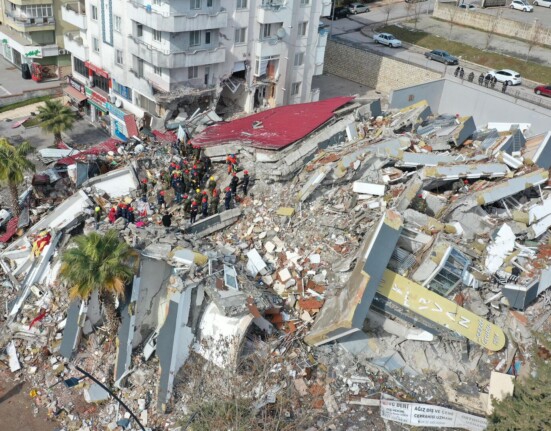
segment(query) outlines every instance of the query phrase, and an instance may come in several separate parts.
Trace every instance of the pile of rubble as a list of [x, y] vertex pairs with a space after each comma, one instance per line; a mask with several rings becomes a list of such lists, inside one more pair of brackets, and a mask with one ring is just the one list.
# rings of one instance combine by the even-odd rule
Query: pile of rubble
[[[124, 408], [91, 380], [81, 380], [86, 402], [60, 383], [78, 375], [77, 365], [113, 389], [146, 428], [177, 429], [193, 422], [197, 401], [209, 399], [209, 392], [234, 385], [247, 361], [267, 363], [255, 388], [243, 385], [240, 395], [255, 413], [273, 414], [273, 406], [286, 400], [284, 415], [289, 424], [303, 416], [299, 429], [382, 429], [386, 420], [419, 425], [455, 426], [476, 430], [485, 428], [484, 414], [491, 411], [490, 394], [499, 398], [511, 392], [514, 376], [529, 373], [531, 332], [549, 329], [550, 246], [551, 196], [548, 191], [548, 170], [551, 166], [551, 134], [532, 136], [512, 125], [478, 129], [472, 117], [433, 115], [426, 101], [398, 111], [382, 112], [379, 101], [341, 99], [325, 106], [322, 119], [278, 149], [264, 146], [285, 125], [248, 117], [253, 126], [239, 139], [224, 137], [217, 145], [204, 121], [182, 123], [179, 133], [156, 134], [154, 138], [119, 142], [107, 151], [88, 154], [66, 167], [60, 177], [77, 191], [49, 211], [0, 253], [7, 312], [1, 335], [8, 367], [35, 385], [34, 402], [70, 430], [139, 429]], [[86, 300], [68, 300], [67, 287], [59, 282], [60, 256], [76, 234], [113, 229], [141, 254], [140, 267], [119, 306], [121, 321], [116, 340], [106, 332], [98, 292]], [[183, 146], [197, 144], [214, 163], [209, 173], [223, 189], [231, 182], [223, 163], [230, 152], [239, 156], [238, 179], [248, 169], [252, 178], [249, 194], [233, 196], [230, 209], [189, 222], [189, 214], [160, 176], [169, 164], [183, 161], [178, 136]], [[94, 221], [94, 206], [106, 213], [122, 202], [137, 209], [136, 220]], [[405, 414], [418, 406], [412, 402], [433, 404], [433, 414], [412, 422]], [[90, 165], [111, 167], [109, 171], [90, 174]], [[171, 227], [161, 225], [164, 212], [172, 214]], [[160, 190], [164, 192], [164, 205], [157, 201]], [[58, 160], [65, 152], [47, 153]], [[433, 422], [446, 414], [453, 420]], [[152, 187], [139, 186], [147, 177]]]

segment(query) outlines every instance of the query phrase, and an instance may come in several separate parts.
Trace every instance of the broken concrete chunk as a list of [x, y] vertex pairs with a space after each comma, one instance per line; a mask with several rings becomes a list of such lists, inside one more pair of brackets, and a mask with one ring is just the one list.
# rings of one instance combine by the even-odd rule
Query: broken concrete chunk
[[287, 268], [281, 269], [278, 273], [280, 281], [284, 283], [288, 281], [292, 276], [290, 272]]
[[108, 392], [96, 383], [94, 383], [88, 387], [84, 389], [84, 396], [85, 400], [89, 403], [97, 403], [108, 400], [110, 396]]
[[385, 192], [385, 184], [376, 184], [357, 181], [353, 183], [353, 191], [360, 194], [366, 194], [379, 196], [383, 196]]
[[283, 216], [290, 217], [295, 213], [295, 209], [290, 207], [280, 207], [276, 212], [276, 214]]

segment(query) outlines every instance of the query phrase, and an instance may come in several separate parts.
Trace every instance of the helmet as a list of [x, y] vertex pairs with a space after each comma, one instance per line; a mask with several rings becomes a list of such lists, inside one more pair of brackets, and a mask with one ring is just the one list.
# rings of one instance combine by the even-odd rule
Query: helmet
[[420, 192], [417, 196], [418, 198], [422, 198], [423, 196]]
[[233, 172], [232, 175], [233, 176], [237, 176], [237, 173]]
[[214, 181], [214, 177], [212, 175], [210, 178], [211, 181]]
[[227, 192], [231, 190], [230, 187], [226, 187], [225, 190]]
[[188, 199], [188, 195], [186, 194], [184, 194], [183, 197], [184, 199]]
[[205, 190], [201, 193], [204, 195], [208, 194], [207, 193], [207, 191]]
[[132, 212], [133, 210], [134, 212], [134, 208], [130, 206], [128, 209], [128, 211]]
[[197, 193], [200, 193], [201, 191], [198, 187], [196, 190]]
[[164, 196], [165, 194], [164, 190], [163, 192], [162, 190], [160, 193], [161, 196]]
[[147, 178], [144, 178], [142, 181], [142, 183], [147, 183], [148, 182]]
[[189, 174], [189, 170], [186, 169], [184, 172], [187, 174]]
[[207, 201], [206, 197], [205, 199], [204, 197], [202, 200], [203, 203], [206, 203]]
[[246, 170], [245, 169], [244, 174], [248, 174], [248, 170]]
[[197, 202], [193, 201], [192, 204], [192, 206], [197, 206]]
[[95, 209], [96, 212], [100, 212], [100, 210], [101, 210], [99, 206], [96, 206]]
[[193, 165], [193, 169], [197, 169], [197, 166], [195, 165]]

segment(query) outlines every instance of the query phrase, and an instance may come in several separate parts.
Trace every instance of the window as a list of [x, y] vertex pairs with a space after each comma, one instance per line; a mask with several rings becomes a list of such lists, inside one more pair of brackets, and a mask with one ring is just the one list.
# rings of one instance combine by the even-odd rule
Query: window
[[194, 31], [190, 32], [190, 46], [197, 46], [201, 44], [201, 31]]
[[307, 32], [307, 28], [308, 22], [300, 22], [298, 26], [298, 35], [299, 37], [303, 37], [306, 36]]
[[196, 79], [198, 76], [198, 66], [193, 66], [195, 67], [189, 67], [188, 70], [188, 79]]
[[301, 0], [300, 2], [301, 6], [305, 6], [309, 5], [309, 0]]
[[157, 42], [161, 42], [161, 40], [162, 32], [157, 30], [153, 30], [153, 40]]
[[205, 34], [205, 43], [206, 45], [210, 45], [211, 41], [211, 31], [206, 31]]
[[[29, 18], [34, 18], [53, 17], [53, 8], [51, 4], [49, 5], [33, 5], [21, 6], [21, 12]], [[16, 6], [14, 3], [10, 3], [12, 7], [12, 10], [16, 11]]]
[[239, 43], [245, 43], [246, 41], [246, 28], [237, 28], [239, 29], [235, 29], [235, 34], [234, 43], [238, 44]]
[[[13, 3], [10, 3], [11, 7], [12, 12], [13, 11], [16, 11], [17, 9], [17, 5]], [[23, 7], [22, 8], [23, 10]]]
[[107, 93], [109, 92], [109, 78], [107, 78], [97, 75], [93, 72], [92, 81], [94, 84], [94, 86], [102, 90]]
[[154, 74], [157, 75], [161, 76], [162, 74], [162, 68], [157, 66], [154, 66]]
[[210, 81], [210, 66], [206, 66], [204, 69], [204, 83], [205, 85], [209, 85]]
[[123, 85], [120, 84], [113, 79], [112, 80], [112, 87], [114, 92], [120, 95], [124, 98], [131, 101], [132, 99], [132, 89]]
[[137, 38], [138, 37], [142, 37], [143, 35], [143, 25], [141, 24], [137, 24], [136, 29]]
[[294, 96], [299, 94], [300, 92], [300, 90], [301, 82], [293, 82], [291, 88], [291, 95]]
[[122, 50], [115, 49], [115, 58], [116, 64], [121, 65], [123, 64], [123, 54]]
[[272, 25], [270, 24], [263, 24], [262, 27], [262, 35], [263, 39], [270, 38], [271, 36], [271, 31]]
[[91, 8], [91, 14], [92, 20], [98, 20], [98, 10], [96, 6], [92, 5]]
[[114, 15], [114, 29], [115, 31], [120, 33], [121, 31], [121, 23], [122, 21], [120, 16]]
[[237, 0], [236, 7], [236, 9], [247, 9], [247, 0]]
[[295, 53], [294, 61], [294, 65], [295, 67], [302, 66], [304, 63], [304, 53], [302, 52], [298, 52], [300, 53]]
[[94, 52], [99, 53], [100, 49], [99, 44], [99, 40], [97, 38], [93, 37], [92, 38], [92, 47]]
[[213, 6], [213, 1], [211, 0], [207, 0], [207, 6], [208, 8], [212, 8]]
[[87, 78], [89, 74], [88, 69], [83, 61], [73, 56], [74, 64], [74, 71]]
[[191, 0], [191, 4], [190, 8], [193, 10], [194, 9], [201, 9], [201, 0]]

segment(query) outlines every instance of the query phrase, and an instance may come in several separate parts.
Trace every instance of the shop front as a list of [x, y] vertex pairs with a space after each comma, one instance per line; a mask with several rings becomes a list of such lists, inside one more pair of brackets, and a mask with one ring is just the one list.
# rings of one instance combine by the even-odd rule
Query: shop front
[[63, 89], [64, 96], [66, 97], [66, 102], [81, 114], [85, 112], [87, 107], [87, 98], [85, 89], [84, 85], [80, 83], [70, 76], [66, 76], [67, 84]]
[[109, 112], [107, 106], [108, 101], [106, 93], [102, 94], [101, 90], [97, 90], [86, 86], [85, 89], [85, 93], [88, 99], [88, 104], [90, 108], [90, 117], [92, 122], [96, 122], [100, 124], [100, 126], [109, 132], [111, 129]]
[[124, 141], [133, 136], [138, 136], [138, 130], [136, 125], [136, 121], [134, 115], [128, 113], [110, 103], [106, 103], [109, 112], [111, 121], [111, 135], [116, 137]]

